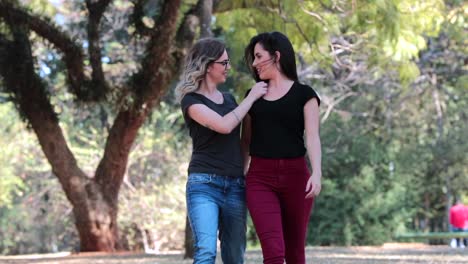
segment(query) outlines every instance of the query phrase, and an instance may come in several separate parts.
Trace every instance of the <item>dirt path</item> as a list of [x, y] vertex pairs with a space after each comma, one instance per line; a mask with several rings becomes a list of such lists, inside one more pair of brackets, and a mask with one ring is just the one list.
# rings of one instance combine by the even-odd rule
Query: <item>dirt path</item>
[[[307, 263], [322, 264], [355, 264], [359, 263], [370, 264], [409, 264], [413, 263], [448, 264], [464, 264], [468, 263], [468, 248], [464, 249], [453, 249], [446, 246], [430, 246], [419, 244], [389, 244], [381, 247], [311, 247], [307, 248]], [[57, 254], [32, 255], [10, 256], [0, 256], [0, 263], [11, 264], [79, 264], [83, 263], [90, 264], [178, 264], [188, 264], [192, 261], [182, 259], [182, 255], [177, 253], [155, 255], [136, 253], [121, 253], [109, 255], [92, 253], [71, 255], [68, 253], [61, 253]], [[258, 250], [249, 250], [246, 255], [246, 264], [253, 264], [262, 263], [261, 252]], [[218, 259], [217, 264], [223, 263]]]

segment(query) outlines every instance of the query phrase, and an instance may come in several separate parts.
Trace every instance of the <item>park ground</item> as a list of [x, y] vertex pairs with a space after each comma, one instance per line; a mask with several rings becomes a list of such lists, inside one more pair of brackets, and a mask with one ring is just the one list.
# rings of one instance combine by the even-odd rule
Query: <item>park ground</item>
[[[362, 263], [369, 264], [373, 263], [378, 264], [428, 263], [433, 264], [457, 264], [468, 263], [468, 248], [464, 249], [456, 249], [445, 246], [433, 246], [422, 244], [409, 243], [405, 244], [386, 244], [382, 246], [346, 247], [307, 247], [307, 263], [320, 264], [357, 264]], [[191, 260], [183, 260], [182, 254], [178, 253], [154, 254], [132, 253], [125, 252], [113, 254], [89, 253], [72, 254], [68, 253], [46, 254], [11, 256], [0, 256], [0, 263], [11, 264], [79, 264], [83, 263], [90, 264], [180, 264], [190, 264]], [[258, 250], [249, 250], [246, 255], [246, 264], [251, 264], [262, 263], [261, 252]], [[223, 263], [218, 258], [217, 263]]]

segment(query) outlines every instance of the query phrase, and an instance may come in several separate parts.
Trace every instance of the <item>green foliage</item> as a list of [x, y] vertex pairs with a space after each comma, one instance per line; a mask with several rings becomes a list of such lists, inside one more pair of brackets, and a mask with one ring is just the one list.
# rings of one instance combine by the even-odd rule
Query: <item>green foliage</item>
[[410, 215], [406, 210], [401, 210], [404, 206], [407, 195], [405, 180], [391, 170], [390, 159], [392, 150], [381, 140], [379, 135], [374, 132], [360, 133], [352, 130], [363, 126], [359, 124], [364, 120], [341, 121], [335, 118], [326, 123], [322, 128], [322, 143], [324, 147], [323, 172], [324, 177], [322, 194], [316, 199], [312, 216], [309, 227], [309, 243], [324, 245], [346, 245], [379, 244], [391, 240], [395, 231], [403, 226]]
[[[282, 1], [278, 3], [266, 2], [261, 5], [246, 3], [247, 8], [224, 12], [216, 15], [215, 26], [223, 29], [223, 33], [231, 50], [231, 57], [240, 64], [244, 48], [252, 36], [260, 32], [271, 31], [280, 31], [288, 35], [293, 44], [296, 51], [306, 63], [317, 63], [322, 67], [330, 67], [335, 55], [329, 50], [334, 38], [341, 35], [353, 38], [351, 49], [357, 52], [365, 52], [371, 55], [369, 59], [385, 71], [389, 60], [399, 61], [404, 64], [417, 57], [419, 51], [425, 48], [425, 41], [424, 36], [432, 36], [437, 35], [444, 20], [444, 2], [440, 0], [413, 0], [409, 1], [395, 0], [390, 1], [378, 0], [373, 1]], [[414, 79], [417, 72], [412, 68], [410, 72], [406, 74], [404, 66], [401, 70], [403, 82], [408, 81], [408, 77]], [[233, 2], [232, 9], [237, 6]]]
[[[13, 203], [13, 197], [16, 195], [21, 195], [23, 190], [25, 187], [21, 178], [14, 173], [15, 153], [17, 149], [17, 143], [21, 141], [21, 137], [17, 136], [13, 138], [7, 137], [0, 137], [0, 144], [2, 147], [0, 150], [0, 168], [0, 174], [2, 178], [0, 182], [0, 207], [10, 208]], [[15, 122], [17, 114], [15, 113], [10, 104], [0, 104], [0, 122], [4, 125], [2, 129], [2, 134], [9, 134], [13, 135], [19, 132], [23, 127]]]
[[[0, 182], [0, 203], [1, 205], [6, 207], [10, 207], [13, 201], [13, 195], [21, 194], [21, 189], [23, 186], [22, 181], [17, 177], [13, 175], [11, 169], [9, 168], [1, 168], [0, 171], [1, 175], [5, 178]], [[6, 164], [7, 162], [3, 161], [0, 161], [2, 164]]]
[[419, 68], [416, 64], [412, 62], [407, 62], [409, 63], [404, 63], [400, 65], [399, 72], [399, 79], [403, 86], [406, 87], [412, 83], [420, 74]]
[[[359, 93], [359, 97], [350, 99], [340, 104], [339, 109], [322, 126], [322, 141], [324, 153], [323, 171], [324, 179], [322, 195], [317, 199], [310, 227], [309, 243], [324, 245], [340, 245], [379, 244], [392, 240], [394, 234], [409, 231], [448, 231], [447, 209], [453, 202], [454, 196], [465, 196], [468, 183], [467, 162], [468, 143], [464, 140], [467, 129], [466, 69], [463, 65], [466, 55], [463, 42], [456, 38], [448, 39], [446, 34], [451, 31], [451, 24], [448, 20], [444, 29], [437, 38], [429, 38], [427, 50], [420, 52], [420, 59], [412, 65], [397, 63], [403, 69], [398, 72], [389, 70], [385, 75], [376, 75], [382, 82], [351, 88]], [[335, 91], [325, 83], [315, 82], [322, 91]], [[395, 85], [402, 79], [407, 80], [405, 86]], [[419, 82], [410, 81], [420, 73]]]
[[12, 104], [0, 104], [0, 122], [5, 125], [0, 132], [1, 155], [0, 160], [0, 171], [1, 175], [0, 182], [0, 254], [15, 254], [41, 252], [48, 252], [60, 250], [70, 250], [78, 242], [73, 225], [73, 220], [70, 216], [70, 207], [60, 186], [50, 171], [50, 167], [45, 160], [41, 151], [38, 147], [34, 135], [26, 130]]

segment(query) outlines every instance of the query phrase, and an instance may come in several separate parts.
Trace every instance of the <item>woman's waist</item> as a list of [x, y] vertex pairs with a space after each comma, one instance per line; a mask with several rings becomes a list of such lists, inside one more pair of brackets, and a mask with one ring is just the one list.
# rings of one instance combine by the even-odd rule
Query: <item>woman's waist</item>
[[277, 168], [278, 167], [291, 166], [295, 167], [298, 166], [302, 166], [306, 164], [306, 161], [305, 156], [301, 155], [303, 156], [291, 157], [282, 157], [278, 158], [276, 157], [270, 158], [272, 157], [251, 156], [251, 166], [254, 165], [259, 165], [269, 167], [273, 169]]

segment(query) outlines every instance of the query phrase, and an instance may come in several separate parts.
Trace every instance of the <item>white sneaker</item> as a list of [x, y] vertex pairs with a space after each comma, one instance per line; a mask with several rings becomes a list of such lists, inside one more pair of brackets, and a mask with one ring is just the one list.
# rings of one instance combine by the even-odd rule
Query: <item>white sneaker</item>
[[462, 244], [461, 243], [460, 248], [465, 248], [465, 246], [466, 245]]
[[453, 248], [457, 248], [457, 243], [456, 239], [452, 239], [450, 243], [450, 247]]

